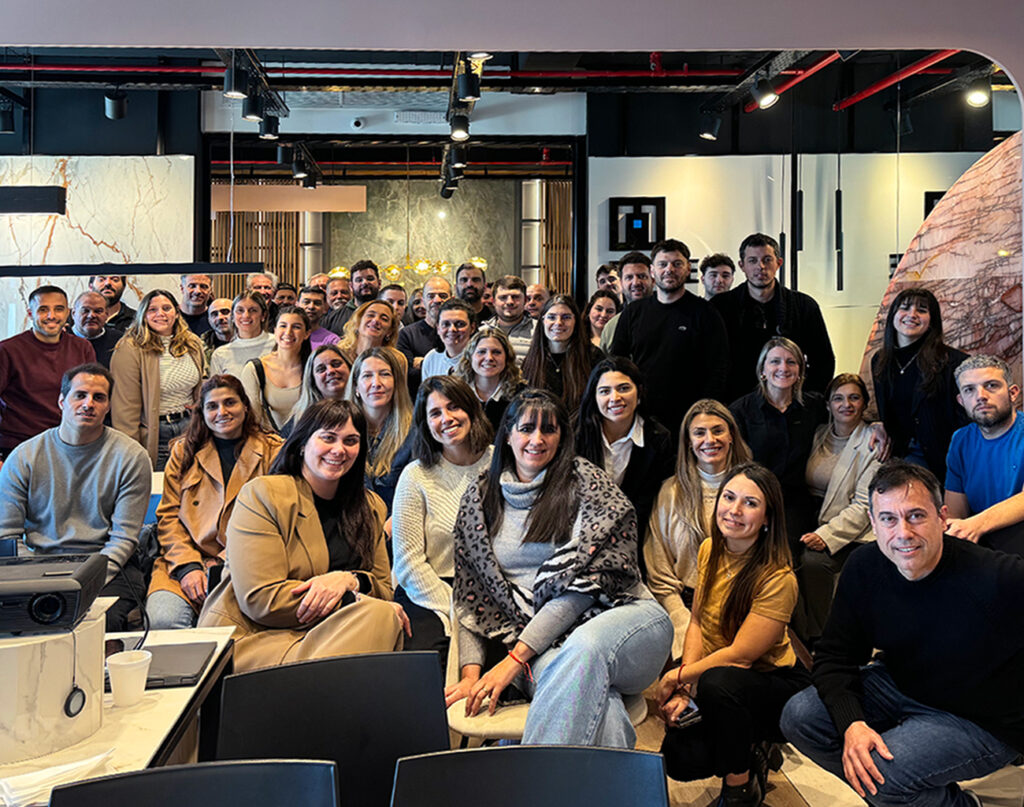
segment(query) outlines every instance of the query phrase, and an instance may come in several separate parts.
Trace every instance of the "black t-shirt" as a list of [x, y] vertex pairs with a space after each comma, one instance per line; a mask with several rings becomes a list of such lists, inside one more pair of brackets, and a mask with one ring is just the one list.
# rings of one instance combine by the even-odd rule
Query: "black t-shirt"
[[182, 311], [181, 315], [192, 332], [198, 336], [200, 336], [213, 329], [209, 322], [207, 311], [197, 314], [188, 314]]

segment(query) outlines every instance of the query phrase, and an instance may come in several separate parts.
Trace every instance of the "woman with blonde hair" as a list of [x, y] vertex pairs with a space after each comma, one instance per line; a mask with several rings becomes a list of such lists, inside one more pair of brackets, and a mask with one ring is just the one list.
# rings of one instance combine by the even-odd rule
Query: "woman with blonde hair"
[[675, 474], [663, 482], [653, 508], [643, 548], [650, 589], [672, 619], [675, 634], [672, 657], [680, 659], [697, 581], [697, 559], [700, 545], [710, 535], [714, 519], [714, 506], [720, 484], [733, 466], [751, 461], [751, 454], [732, 415], [724, 405], [714, 399], [701, 399], [694, 403], [685, 415], [680, 428]]
[[412, 458], [412, 445], [408, 439], [412, 420], [412, 405], [405, 381], [405, 359], [398, 351], [388, 347], [373, 347], [360, 354], [353, 364], [345, 397], [357, 405], [366, 419], [368, 435], [368, 445], [365, 476], [366, 487], [382, 497], [390, 515], [395, 488], [401, 471]]
[[359, 306], [344, 325], [342, 338], [338, 341], [338, 346], [351, 363], [360, 355], [367, 350], [374, 347], [395, 347], [399, 329], [399, 322], [392, 307], [387, 301], [373, 300]]
[[452, 374], [466, 382], [476, 395], [491, 426], [496, 429], [507, 406], [517, 393], [525, 387], [512, 345], [507, 335], [499, 327], [483, 326], [473, 334]]
[[143, 297], [132, 324], [117, 344], [111, 358], [110, 370], [115, 380], [111, 398], [113, 427], [137, 440], [148, 451], [155, 470], [162, 471], [169, 456], [168, 443], [187, 429], [205, 371], [205, 343], [186, 326], [174, 294], [157, 288]]

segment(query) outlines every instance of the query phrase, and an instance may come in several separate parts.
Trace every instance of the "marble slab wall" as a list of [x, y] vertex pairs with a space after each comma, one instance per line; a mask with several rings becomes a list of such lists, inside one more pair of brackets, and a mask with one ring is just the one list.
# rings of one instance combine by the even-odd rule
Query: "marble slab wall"
[[[517, 205], [517, 180], [472, 180], [463, 181], [450, 200], [441, 199], [437, 182], [432, 180], [404, 180], [373, 180], [362, 182], [366, 187], [366, 213], [328, 213], [325, 223], [327, 251], [324, 266], [349, 266], [361, 259], [370, 258], [383, 267], [393, 264], [404, 268], [409, 232], [409, 252], [413, 263], [423, 258], [432, 262], [445, 261], [455, 266], [477, 256], [486, 260], [488, 280], [510, 273], [518, 274], [516, 243], [520, 227]], [[423, 282], [412, 270], [403, 270], [398, 281], [411, 288]], [[409, 226], [407, 230], [407, 198]]]
[[[27, 295], [36, 287], [50, 282], [67, 290], [71, 299], [86, 287], [88, 278], [49, 277], [44, 274], [46, 264], [122, 264], [129, 283], [123, 299], [134, 308], [146, 292], [157, 287], [178, 290], [178, 275], [131, 277], [131, 262], [187, 262], [193, 259], [194, 160], [190, 155], [130, 157], [88, 156], [0, 156], [0, 186], [23, 185], [61, 185], [67, 189], [66, 215], [0, 215], [0, 265], [39, 266], [39, 275], [24, 277], [0, 277], [0, 339], [14, 334], [26, 328]], [[101, 273], [113, 273], [117, 268], [104, 268]]]

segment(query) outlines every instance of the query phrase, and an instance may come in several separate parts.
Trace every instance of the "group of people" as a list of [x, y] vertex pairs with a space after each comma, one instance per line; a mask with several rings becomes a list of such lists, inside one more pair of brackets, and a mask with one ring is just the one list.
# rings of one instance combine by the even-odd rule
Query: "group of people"
[[[180, 295], [153, 290], [132, 313], [120, 300], [125, 278], [95, 278], [70, 308], [60, 288], [42, 286], [30, 296], [31, 331], [0, 343], [0, 451], [0, 538], [18, 538], [22, 551], [101, 552], [108, 558], [107, 593], [120, 597], [107, 622], [117, 629], [141, 606], [154, 627], [233, 626], [239, 670], [348, 653], [405, 649], [435, 650], [443, 669], [456, 638], [446, 699], [472, 714], [518, 700], [531, 701], [523, 742], [631, 747], [636, 739], [624, 700], [657, 681], [667, 772], [678, 780], [721, 776], [724, 805], [760, 805], [768, 770], [780, 764], [776, 742], [788, 739], [874, 804], [973, 804], [956, 783], [1005, 765], [1024, 749], [1024, 705], [1015, 685], [1024, 666], [1016, 603], [1023, 589], [1024, 447], [1012, 373], [996, 356], [967, 356], [944, 343], [940, 305], [926, 288], [904, 289], [889, 305], [882, 346], [871, 362], [876, 419], [865, 379], [836, 369], [827, 330], [816, 301], [777, 282], [782, 256], [773, 238], [756, 233], [743, 240], [737, 259], [747, 282], [730, 289], [736, 266], [723, 254], [700, 262], [707, 300], [687, 290], [691, 252], [674, 238], [598, 269], [598, 290], [582, 312], [573, 299], [505, 275], [489, 285], [476, 264], [460, 265], [453, 280], [431, 276], [413, 296], [382, 284], [374, 262], [358, 261], [347, 278], [314, 277], [299, 290], [259, 273], [234, 300], [211, 298], [208, 276], [183, 276]], [[151, 468], [165, 471], [156, 529], [161, 550], [149, 573], [135, 549], [148, 501]], [[114, 340], [111, 321], [128, 316], [127, 330]], [[39, 386], [57, 379], [50, 402]]]

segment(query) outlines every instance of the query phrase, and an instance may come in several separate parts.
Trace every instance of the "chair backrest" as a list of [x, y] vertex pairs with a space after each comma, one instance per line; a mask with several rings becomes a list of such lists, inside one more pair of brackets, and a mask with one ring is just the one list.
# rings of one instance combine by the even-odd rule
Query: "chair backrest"
[[338, 807], [337, 773], [333, 761], [261, 760], [240, 762], [220, 762], [166, 767], [104, 777], [55, 788], [52, 792], [50, 804], [54, 807], [193, 807], [224, 807], [237, 804], [247, 807], [274, 807], [300, 803], [305, 807]]
[[224, 680], [217, 759], [271, 758], [330, 759], [337, 762], [345, 807], [385, 807], [388, 803], [397, 758], [450, 748], [440, 668], [435, 652], [403, 652], [356, 655], [297, 663], [230, 676]]
[[[557, 746], [518, 746], [443, 752], [402, 759], [397, 764], [391, 806], [396, 807], [480, 807], [521, 807], [526, 802], [532, 807], [621, 807], [626, 804], [647, 807], [668, 807], [668, 796], [662, 756], [654, 753], [610, 749]], [[529, 788], [529, 798], [523, 799], [523, 787]]]
[[0, 538], [0, 557], [16, 557], [19, 539], [14, 537]]

